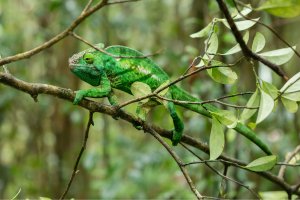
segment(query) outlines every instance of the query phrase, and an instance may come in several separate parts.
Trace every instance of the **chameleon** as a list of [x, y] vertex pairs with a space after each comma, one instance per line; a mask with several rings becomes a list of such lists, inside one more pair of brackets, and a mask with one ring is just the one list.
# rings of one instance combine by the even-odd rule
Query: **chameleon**
[[[137, 82], [147, 84], [153, 92], [163, 84], [170, 80], [169, 75], [151, 59], [138, 51], [125, 46], [113, 45], [115, 46], [110, 46], [101, 51], [91, 48], [75, 54], [69, 58], [69, 68], [76, 76], [94, 87], [84, 90], [79, 90], [75, 92], [75, 96], [73, 104], [77, 104], [84, 98], [100, 98], [107, 97], [111, 105], [117, 106], [118, 102], [113, 90], [114, 89], [120, 90], [127, 93], [132, 94], [132, 85]], [[210, 104], [194, 104], [178, 103], [178, 101], [185, 101], [200, 102], [201, 100], [189, 94], [188, 92], [176, 85], [171, 85], [163, 97], [177, 101], [166, 101], [163, 103], [172, 119], [174, 126], [173, 133], [171, 138], [173, 145], [177, 145], [180, 141], [182, 137], [184, 128], [184, 124], [182, 120], [179, 116], [176, 110], [175, 105], [181, 106], [187, 109], [203, 115], [210, 118], [212, 117], [211, 112], [216, 112], [220, 109]], [[267, 145], [258, 137], [254, 131], [247, 126], [239, 122], [234, 129], [238, 132], [243, 135], [254, 143], [263, 151], [268, 155], [272, 154]], [[153, 99], [151, 107], [162, 104], [162, 102]], [[137, 111], [142, 107], [138, 107]]]

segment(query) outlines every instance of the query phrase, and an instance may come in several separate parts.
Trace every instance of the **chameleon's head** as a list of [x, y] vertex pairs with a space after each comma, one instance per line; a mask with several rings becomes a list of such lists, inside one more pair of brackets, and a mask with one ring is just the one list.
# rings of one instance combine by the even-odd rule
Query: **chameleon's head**
[[69, 60], [69, 66], [71, 71], [78, 77], [82, 80], [94, 86], [98, 86], [100, 83], [101, 76], [101, 72], [100, 70], [96, 68], [96, 57], [97, 51], [93, 50], [89, 49], [91, 50], [84, 51], [76, 54], [72, 56]]

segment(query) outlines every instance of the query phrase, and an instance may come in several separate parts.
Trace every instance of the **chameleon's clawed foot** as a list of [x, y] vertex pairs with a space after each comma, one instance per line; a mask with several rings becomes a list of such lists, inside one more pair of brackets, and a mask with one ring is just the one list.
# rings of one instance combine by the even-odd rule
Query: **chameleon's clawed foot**
[[78, 105], [80, 101], [84, 98], [84, 96], [83, 92], [79, 90], [80, 91], [75, 91], [75, 99], [74, 97], [73, 103], [74, 105]]

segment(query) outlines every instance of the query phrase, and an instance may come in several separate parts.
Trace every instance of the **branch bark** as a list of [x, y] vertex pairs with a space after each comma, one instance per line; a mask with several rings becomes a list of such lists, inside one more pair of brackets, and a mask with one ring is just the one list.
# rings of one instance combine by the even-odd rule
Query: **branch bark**
[[245, 57], [250, 58], [251, 58], [264, 64], [267, 66], [277, 74], [283, 78], [284, 80], [288, 80], [288, 78], [283, 71], [279, 66], [269, 61], [255, 53], [250, 50], [244, 41], [242, 36], [234, 22], [233, 18], [232, 18], [230, 13], [226, 5], [223, 0], [216, 0], [218, 4], [220, 9], [224, 15], [227, 21], [236, 40], [239, 44]]
[[[60, 98], [68, 101], [73, 102], [75, 97], [75, 93], [71, 89], [63, 88], [51, 85], [46, 84], [34, 83], [29, 83], [16, 78], [10, 74], [0, 72], [0, 83], [7, 85], [16, 89], [22, 91], [31, 95], [36, 102], [39, 94], [45, 94]], [[98, 112], [109, 115], [113, 117], [117, 116], [121, 119], [126, 121], [136, 126], [142, 127], [144, 131], [149, 133], [152, 129], [156, 132], [161, 136], [170, 139], [172, 138], [172, 132], [149, 124], [144, 122], [140, 119], [122, 110], [120, 110], [116, 107], [107, 105], [92, 101], [88, 100], [82, 100], [78, 106], [82, 107], [92, 112]], [[248, 170], [249, 172], [254, 173], [272, 182], [277, 185], [281, 188], [286, 191], [291, 191], [295, 194], [300, 195], [300, 191], [296, 190], [290, 185], [276, 176], [269, 172], [253, 172]], [[194, 147], [208, 154], [209, 154], [209, 149], [208, 145], [187, 135], [183, 135], [182, 142]], [[228, 161], [232, 163], [236, 163], [236, 165], [232, 164], [230, 165], [246, 170], [240, 166], [246, 166], [246, 163], [236, 159], [227, 156], [223, 154], [218, 158]]]

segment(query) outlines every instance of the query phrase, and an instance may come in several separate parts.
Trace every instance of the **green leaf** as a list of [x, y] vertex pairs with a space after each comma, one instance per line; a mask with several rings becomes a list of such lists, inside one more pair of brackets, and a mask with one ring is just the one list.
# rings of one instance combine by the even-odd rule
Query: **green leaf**
[[[274, 199], [272, 200], [278, 199], [276, 200], [282, 199], [280, 200], [288, 199], [288, 195], [287, 195], [286, 191], [267, 191], [263, 192], [259, 192], [259, 196], [263, 199], [261, 200], [270, 200]], [[293, 197], [292, 199], [294, 199]]]
[[277, 97], [279, 92], [277, 88], [272, 84], [265, 81], [262, 81], [262, 85], [260, 86], [262, 86], [262, 90], [266, 92], [268, 94], [274, 99]]
[[210, 60], [202, 59], [205, 65], [210, 66], [225, 67], [229, 67], [229, 65], [220, 61], [216, 60]]
[[257, 118], [256, 123], [257, 124], [263, 121], [272, 111], [275, 104], [273, 98], [262, 90], [260, 90], [261, 97], [260, 100], [260, 105], [258, 110], [258, 114]]
[[229, 128], [233, 128], [237, 125], [238, 121], [238, 120], [235, 115], [234, 112], [227, 110], [219, 110], [215, 112], [211, 112], [212, 115], [217, 119], [224, 125], [225, 125]]
[[234, 20], [243, 18], [243, 16], [247, 16], [251, 11], [252, 13], [252, 8], [251, 10], [249, 3], [246, 8], [245, 6], [241, 12], [242, 15], [241, 15], [236, 11], [232, 16]]
[[[215, 56], [213, 55], [216, 54], [218, 49], [218, 38], [216, 33], [212, 33], [212, 34], [209, 41], [208, 40], [209, 47], [208, 45], [207, 52], [205, 53], [209, 54], [210, 57], [209, 58], [211, 58], [211, 56]], [[212, 55], [210, 55], [211, 53]]]
[[281, 100], [283, 104], [287, 111], [291, 113], [295, 113], [298, 109], [298, 105], [297, 102], [294, 101], [283, 97], [281, 97]]
[[[242, 31], [250, 28], [255, 25], [260, 18], [254, 18], [256, 19], [248, 20], [236, 21], [235, 24], [240, 32], [241, 31]], [[227, 21], [225, 19], [221, 21], [223, 22], [223, 23], [227, 28], [231, 28], [230, 27]]]
[[206, 52], [202, 58], [202, 59], [198, 65], [195, 67], [202, 67], [204, 65], [204, 61], [202, 60], [212, 60], [216, 53], [217, 53], [218, 47], [218, 38], [216, 33], [213, 33], [208, 41], [205, 42], [208, 42], [208, 47]]
[[224, 133], [222, 125], [215, 117], [212, 117], [212, 126], [209, 143], [210, 153], [210, 160], [214, 160], [218, 158], [222, 153], [224, 148], [225, 142]]
[[[151, 89], [150, 86], [142, 82], [134, 82], [131, 86], [131, 91], [134, 97], [137, 98], [147, 95], [151, 93]], [[140, 102], [147, 102], [148, 100], [149, 99], [145, 99]]]
[[194, 33], [189, 36], [192, 38], [198, 38], [207, 37], [209, 35], [210, 31], [212, 31], [213, 24], [211, 23], [208, 24], [208, 25], [198, 32]]
[[105, 46], [103, 43], [99, 43], [95, 45], [97, 48], [103, 49]]
[[298, 92], [285, 93], [281, 96], [292, 101], [296, 101], [294, 102], [300, 101], [300, 90], [296, 91]]
[[295, 101], [300, 101], [300, 72], [299, 72], [296, 74], [286, 82], [284, 86], [280, 89], [280, 92], [284, 94], [281, 95], [287, 99]]
[[[278, 64], [276, 65], [281, 65], [287, 62], [291, 59], [294, 54], [294, 52], [291, 48], [287, 47], [289, 48], [284, 48], [270, 51], [258, 54], [261, 56], [272, 62]], [[295, 49], [296, 49], [296, 46], [292, 47]]]
[[266, 43], [265, 38], [260, 32], [256, 32], [256, 34], [253, 41], [252, 47], [252, 51], [256, 53], [260, 51], [264, 48], [265, 44]]
[[295, 17], [300, 15], [300, 0], [268, 0], [265, 2], [258, 8], [255, 10], [264, 10], [269, 13], [276, 16], [286, 18], [290, 18]]
[[[226, 52], [223, 54], [220, 55], [229, 55], [234, 54], [241, 51], [240, 45], [238, 44], [237, 44], [234, 46]], [[248, 31], [244, 34], [243, 39], [247, 45], [249, 38], [249, 31]]]
[[51, 198], [47, 197], [39, 197], [39, 200], [51, 200]]
[[253, 161], [246, 166], [244, 167], [252, 171], [259, 172], [266, 171], [272, 169], [275, 165], [277, 161], [277, 157], [275, 155], [271, 155], [269, 156], [261, 157]]
[[226, 67], [217, 67], [219, 68], [215, 68], [207, 69], [207, 71], [210, 77], [215, 81], [222, 84], [233, 84], [237, 79], [238, 78], [236, 73], [230, 68]]
[[[246, 107], [258, 107], [259, 105], [260, 96], [258, 90], [256, 90], [252, 95], [248, 101], [246, 105]], [[241, 120], [243, 121], [249, 119], [250, 117], [254, 115], [257, 110], [258, 109], [249, 109], [245, 108], [242, 113], [241, 116]]]
[[139, 102], [139, 104], [136, 110], [136, 113], [138, 117], [145, 121], [146, 119], [146, 117], [148, 113], [151, 109], [151, 106], [147, 105], [147, 103], [145, 103]]
[[[157, 91], [162, 88], [169, 84], [171, 82], [168, 80], [166, 81], [158, 87], [155, 91]], [[169, 88], [168, 86], [167, 88], [158, 93], [160, 96], [163, 96], [168, 92]]]

